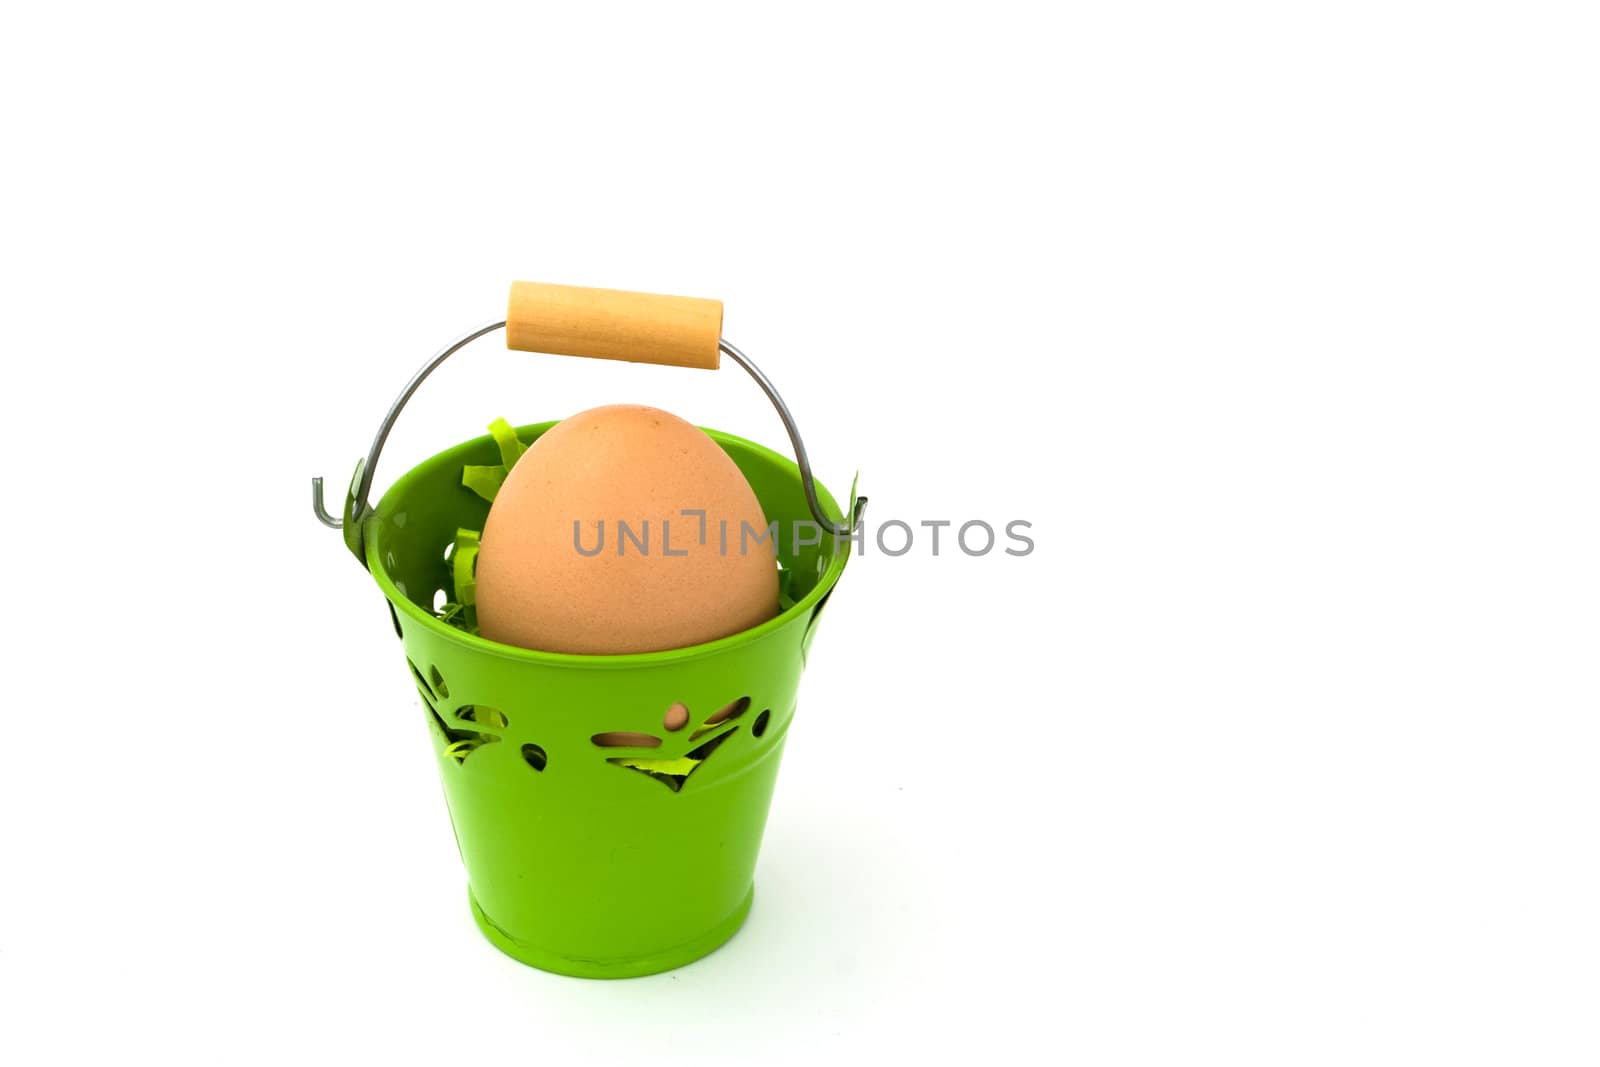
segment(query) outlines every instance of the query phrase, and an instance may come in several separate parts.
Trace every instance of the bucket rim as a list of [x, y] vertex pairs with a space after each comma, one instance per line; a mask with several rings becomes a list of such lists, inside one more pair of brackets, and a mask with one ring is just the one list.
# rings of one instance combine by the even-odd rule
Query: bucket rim
[[[482, 435], [438, 452], [407, 470], [387, 489], [377, 505], [359, 521], [369, 525], [363, 538], [368, 569], [395, 610], [440, 636], [480, 653], [547, 666], [594, 669], [640, 668], [667, 665], [719, 654], [739, 646], [764, 640], [812, 611], [837, 583], [850, 557], [849, 542], [831, 554], [829, 563], [807, 594], [787, 609], [757, 626], [705, 643], [651, 652], [614, 654], [582, 654], [547, 652], [499, 643], [447, 624], [400, 592], [383, 565], [380, 552], [382, 525], [380, 521], [423, 469], [491, 439], [490, 435]], [[701, 426], [701, 430], [726, 450], [729, 443], [776, 463], [799, 479], [799, 468], [794, 460], [763, 445], [731, 433]], [[820, 501], [828, 512], [842, 512], [826, 486], [819, 479], [815, 484]], [[543, 433], [562, 420], [552, 420], [515, 427], [520, 437], [525, 432]], [[823, 530], [825, 536], [841, 539]]]

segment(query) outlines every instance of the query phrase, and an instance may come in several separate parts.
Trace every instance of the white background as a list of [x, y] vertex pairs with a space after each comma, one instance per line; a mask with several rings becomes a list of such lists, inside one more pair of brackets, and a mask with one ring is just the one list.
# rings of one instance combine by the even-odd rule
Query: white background
[[[903, 1063], [949, 1052], [993, 1064], [1593, 1063], [1600, 1056], [1597, 497], [1597, 36], [1584, 4], [873, 5], [17, 5], [0, 33], [7, 598], [0, 784], [0, 1062]], [[876, 519], [1032, 520], [1038, 548], [1029, 558], [873, 554], [852, 564], [815, 646], [760, 860], [756, 911], [729, 946], [680, 972], [618, 984], [555, 978], [503, 958], [474, 929], [423, 722], [374, 584], [309, 512], [309, 475], [342, 485], [395, 391], [436, 346], [500, 313], [513, 277], [721, 297], [728, 331], [785, 390], [824, 479], [841, 492], [858, 467]], [[500, 415], [535, 422], [604, 402], [643, 401], [780, 447], [781, 427], [744, 377], [519, 355], [487, 340], [440, 371], [396, 432], [379, 483]]]

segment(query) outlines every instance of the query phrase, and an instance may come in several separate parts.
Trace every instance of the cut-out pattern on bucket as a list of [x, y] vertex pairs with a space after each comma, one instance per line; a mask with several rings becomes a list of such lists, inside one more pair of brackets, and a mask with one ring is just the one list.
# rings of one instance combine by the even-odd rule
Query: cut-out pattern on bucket
[[426, 697], [430, 705], [438, 699], [431, 686], [416, 665], [408, 659], [407, 662], [418, 688]]
[[661, 738], [654, 735], [629, 731], [607, 731], [592, 735], [591, 742], [598, 747], [638, 747], [655, 748], [661, 745]]
[[437, 666], [431, 666], [429, 673], [433, 691], [441, 698], [448, 698], [449, 694], [448, 688]]
[[470, 722], [480, 727], [495, 729], [505, 729], [509, 724], [509, 718], [501, 711], [491, 707], [480, 705], [468, 705], [457, 709], [455, 713], [456, 717], [463, 721]]
[[424, 702], [434, 724], [446, 741], [445, 755], [455, 760], [458, 764], [463, 763], [471, 753], [483, 746], [501, 742], [501, 735], [484, 732], [461, 729], [450, 725], [431, 704]]
[[[416, 665], [408, 660], [420, 696], [432, 722], [444, 739], [446, 745], [444, 753], [461, 765], [475, 749], [503, 740], [500, 735], [483, 731], [465, 729], [449, 724], [435, 706], [438, 698]], [[503, 729], [508, 723], [505, 716], [497, 710], [475, 706], [467, 706], [456, 711], [453, 717], [467, 721], [477, 720]], [[445, 688], [443, 678], [439, 677], [440, 689]], [[492, 713], [492, 718], [485, 718], [484, 713]], [[469, 711], [474, 714], [470, 717], [462, 714]], [[436, 667], [431, 673], [438, 676]]]
[[638, 758], [634, 757], [609, 757], [607, 762], [645, 775], [665, 785], [675, 793], [680, 791], [693, 773], [701, 767], [713, 752], [739, 728], [735, 727], [709, 740], [677, 759]]
[[705, 720], [706, 721], [689, 736], [691, 742], [707, 734], [713, 732], [725, 723], [737, 719], [747, 711], [751, 704], [751, 699], [747, 696], [743, 696], [715, 712]]
[[521, 749], [523, 758], [534, 771], [541, 772], [547, 767], [548, 759], [546, 752], [541, 746], [531, 743], [525, 743]]
[[751, 727], [751, 732], [754, 737], [759, 738], [764, 735], [770, 719], [770, 709], [766, 709], [761, 712], [755, 720]]

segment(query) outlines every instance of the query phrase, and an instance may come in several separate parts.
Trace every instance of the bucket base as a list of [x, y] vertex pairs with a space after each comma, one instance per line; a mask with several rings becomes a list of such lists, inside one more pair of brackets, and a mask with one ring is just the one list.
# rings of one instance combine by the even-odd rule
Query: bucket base
[[730, 939], [742, 925], [752, 906], [753, 886], [730, 916], [699, 937], [650, 956], [600, 960], [568, 957], [548, 952], [512, 938], [495, 926], [482, 910], [469, 889], [469, 899], [474, 920], [489, 941], [511, 958], [542, 970], [563, 975], [590, 978], [628, 978], [664, 972], [683, 966], [709, 954]]

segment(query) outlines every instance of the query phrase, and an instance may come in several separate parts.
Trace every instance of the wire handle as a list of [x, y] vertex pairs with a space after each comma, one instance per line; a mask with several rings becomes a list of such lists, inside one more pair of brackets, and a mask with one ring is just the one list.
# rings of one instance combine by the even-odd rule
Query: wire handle
[[[850, 537], [863, 518], [867, 499], [859, 496], [846, 522], [835, 522], [823, 513], [808, 455], [794, 418], [770, 379], [735, 345], [717, 336], [712, 360], [707, 364], [703, 355], [708, 311], [694, 307], [679, 325], [667, 331], [664, 343], [659, 328], [649, 336], [638, 335], [641, 321], [647, 334], [663, 320], [644, 316], [631, 321], [614, 317], [621, 298], [676, 302], [691, 298], [663, 297], [514, 282], [509, 319], [480, 326], [440, 350], [415, 373], [388, 410], [365, 458], [357, 464], [342, 520], [326, 511], [322, 477], [312, 478], [312, 500], [315, 516], [327, 527], [344, 530], [349, 545], [360, 559], [359, 526], [372, 509], [369, 498], [379, 457], [396, 420], [424, 380], [448, 358], [474, 340], [503, 327], [508, 330], [508, 348], [712, 368], [717, 366], [716, 354], [726, 354], [754, 379], [774, 406], [789, 435], [810, 513], [823, 529], [839, 537]], [[551, 315], [549, 301], [537, 315], [529, 315], [530, 303], [518, 304], [519, 293], [534, 300], [555, 290], [566, 291], [554, 295], [568, 301], [563, 313]], [[614, 316], [605, 320], [605, 308], [595, 309], [594, 298], [588, 298], [594, 314], [583, 314], [583, 296], [578, 297], [578, 313], [574, 313], [571, 292], [602, 295], [598, 303], [608, 305]], [[616, 348], [613, 343], [619, 321], [625, 329], [634, 329], [636, 348]], [[510, 322], [526, 328], [534, 317], [541, 323], [545, 333], [513, 332]], [[716, 326], [720, 330], [721, 304], [715, 301], [692, 301], [696, 305], [715, 305]], [[530, 343], [549, 344], [550, 348], [523, 348]], [[614, 332], [606, 332], [607, 320]]]

